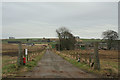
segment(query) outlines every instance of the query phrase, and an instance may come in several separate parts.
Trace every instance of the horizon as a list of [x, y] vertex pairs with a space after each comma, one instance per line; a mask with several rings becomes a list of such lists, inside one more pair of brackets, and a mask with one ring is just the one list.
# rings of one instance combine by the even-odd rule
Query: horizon
[[[20, 37], [22, 38], [18, 37], [17, 38], [15, 37], [13, 38], [18, 39], [39, 39], [43, 38], [50, 39], [59, 38], [57, 37]], [[101, 38], [87, 38], [83, 37], [81, 38], [80, 36], [80, 39], [103, 39]], [[4, 39], [9, 39], [9, 37], [7, 38], [1, 38]], [[13, 37], [12, 35], [11, 37]]]

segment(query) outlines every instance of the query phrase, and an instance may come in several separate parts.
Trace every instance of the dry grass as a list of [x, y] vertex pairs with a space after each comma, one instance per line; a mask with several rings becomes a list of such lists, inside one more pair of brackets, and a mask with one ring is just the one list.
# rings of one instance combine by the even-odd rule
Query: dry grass
[[[2, 50], [3, 56], [5, 52], [14, 52], [18, 51], [18, 45], [16, 44], [2, 44]], [[42, 45], [37, 45], [31, 46], [27, 46], [23, 44], [22, 43], [22, 48], [23, 50], [27, 48], [30, 52], [35, 51], [36, 51], [42, 48]]]
[[[99, 50], [99, 54], [100, 64], [101, 70], [99, 71], [97, 71], [95, 72], [105, 76], [110, 76], [117, 77], [118, 75], [118, 51], [116, 50]], [[80, 55], [82, 63], [83, 62], [87, 61], [85, 62], [88, 63], [89, 63], [89, 59], [90, 53], [93, 53], [95, 51], [93, 50], [71, 50], [69, 51], [61, 51], [62, 55], [66, 56], [75, 60], [79, 57], [77, 56]]]
[[[18, 45], [16, 44], [2, 44], [2, 68], [3, 74], [2, 75], [3, 77], [7, 76], [11, 76], [13, 73], [13, 76], [16, 71], [16, 69], [14, 69], [18, 66], [16, 66], [17, 62], [18, 52]], [[26, 49], [27, 47], [28, 51], [29, 61], [32, 61], [35, 57], [39, 55], [39, 54], [44, 48], [44, 47], [40, 45], [30, 46], [22, 45], [22, 49], [23, 53], [25, 48]]]
[[[99, 58], [105, 60], [103, 59], [107, 60], [105, 59], [109, 60], [109, 59], [113, 61], [117, 61], [118, 63], [118, 51], [116, 50], [99, 50]], [[62, 51], [63, 53], [70, 54], [79, 54], [83, 57], [88, 57], [89, 58], [90, 53], [94, 53], [94, 50], [70, 50], [68, 51]]]

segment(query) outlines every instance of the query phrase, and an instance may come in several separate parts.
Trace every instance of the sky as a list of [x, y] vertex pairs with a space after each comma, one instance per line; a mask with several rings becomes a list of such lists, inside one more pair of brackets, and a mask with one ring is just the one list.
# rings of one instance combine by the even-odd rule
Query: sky
[[11, 36], [15, 37], [16, 38], [39, 38], [45, 37], [52, 38], [57, 37], [56, 29], [60, 28], [61, 27], [65, 27], [69, 29], [73, 34], [73, 35], [78, 36], [81, 38], [102, 38], [102, 32], [106, 31], [107, 30], [113, 30], [118, 32], [118, 3], [116, 2], [3, 2], [2, 5], [2, 38], [6, 39], [7, 38]]
[[[0, 39], [2, 39], [2, 3], [0, 1]], [[1, 40], [0, 42], [1, 44]]]

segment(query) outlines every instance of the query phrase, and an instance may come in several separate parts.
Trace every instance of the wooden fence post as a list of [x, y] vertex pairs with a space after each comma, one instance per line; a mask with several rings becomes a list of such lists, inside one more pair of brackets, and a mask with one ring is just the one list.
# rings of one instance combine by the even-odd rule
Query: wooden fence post
[[18, 66], [23, 65], [23, 59], [22, 48], [22, 44], [20, 42], [18, 45]]
[[90, 53], [89, 58], [89, 65], [91, 68], [91, 63], [93, 63], [93, 54], [95, 53]]
[[95, 42], [94, 45], [94, 69], [95, 69], [99, 70], [100, 68], [100, 64], [98, 51], [98, 42]]
[[[120, 40], [118, 40], [118, 67], [120, 67], [120, 45], [119, 47], [120, 43]], [[120, 68], [118, 68], [118, 76], [120, 76]]]
[[92, 61], [91, 54], [90, 52], [89, 61], [89, 67]]

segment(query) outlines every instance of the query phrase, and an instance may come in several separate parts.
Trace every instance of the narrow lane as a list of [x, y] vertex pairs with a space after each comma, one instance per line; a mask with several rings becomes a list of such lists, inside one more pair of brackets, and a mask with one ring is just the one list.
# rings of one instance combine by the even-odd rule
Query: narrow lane
[[25, 76], [25, 77], [36, 78], [93, 78], [97, 77], [93, 75], [85, 72], [74, 66], [62, 58], [56, 54], [52, 52], [47, 50], [43, 57], [42, 58], [39, 62], [37, 66], [32, 70], [34, 71], [28, 72]]

